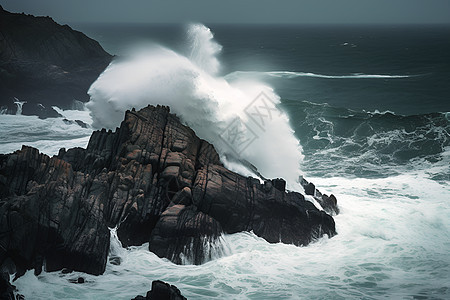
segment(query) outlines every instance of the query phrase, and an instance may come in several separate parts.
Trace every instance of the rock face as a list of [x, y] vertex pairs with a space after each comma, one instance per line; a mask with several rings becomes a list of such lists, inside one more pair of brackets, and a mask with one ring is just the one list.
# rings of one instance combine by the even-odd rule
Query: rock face
[[15, 290], [14, 286], [10, 284], [9, 279], [9, 274], [6, 272], [0, 272], [0, 299], [3, 300], [15, 300], [14, 291]]
[[13, 260], [19, 276], [27, 269], [34, 268], [39, 273], [45, 260], [46, 270], [71, 269], [99, 275], [105, 270], [109, 242], [109, 227], [119, 226], [117, 233], [124, 246], [149, 243], [150, 250], [177, 263], [188, 257], [192, 263], [201, 263], [211, 257], [210, 247], [222, 233], [250, 231], [272, 243], [279, 242], [305, 245], [325, 234], [331, 237], [336, 234], [334, 220], [329, 214], [319, 210], [300, 193], [285, 191], [285, 183], [282, 179], [266, 180], [262, 185], [257, 179], [242, 176], [225, 168], [213, 146], [197, 137], [191, 129], [183, 125], [175, 115], [169, 113], [169, 107], [149, 106], [139, 111], [127, 111], [123, 122], [115, 132], [104, 130], [93, 132], [87, 148], [61, 149], [58, 156], [51, 158], [28, 146], [9, 155], [0, 155], [0, 264], [7, 259]]
[[87, 90], [109, 63], [112, 57], [102, 49], [99, 43], [89, 38], [80, 32], [73, 30], [67, 25], [61, 26], [48, 17], [36, 17], [29, 15], [6, 12], [0, 5], [0, 107], [10, 113], [15, 113], [18, 107], [14, 104], [15, 98], [28, 102], [23, 105], [23, 114], [31, 114], [43, 117], [54, 117], [56, 112], [52, 110], [51, 105], [57, 105], [64, 109], [72, 108], [75, 98], [84, 102], [88, 100]]
[[177, 287], [164, 282], [159, 280], [157, 280], [152, 282], [152, 286], [151, 290], [147, 292], [146, 297], [142, 296], [138, 296], [131, 300], [187, 300], [181, 293]]

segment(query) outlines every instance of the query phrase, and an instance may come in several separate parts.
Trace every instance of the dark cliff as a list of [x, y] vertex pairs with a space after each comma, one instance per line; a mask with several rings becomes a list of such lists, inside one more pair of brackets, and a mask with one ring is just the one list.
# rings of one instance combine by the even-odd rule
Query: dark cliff
[[100, 275], [105, 269], [110, 237], [108, 227], [118, 226], [118, 236], [124, 245], [138, 245], [149, 241], [150, 251], [181, 264], [181, 254], [198, 264], [210, 259], [207, 244], [215, 242], [222, 232], [229, 233], [251, 231], [270, 242], [280, 242], [304, 245], [325, 234], [331, 237], [336, 234], [333, 218], [324, 211], [320, 211], [300, 193], [286, 191], [284, 179], [267, 180], [262, 184], [257, 179], [242, 176], [227, 169], [222, 165], [213, 145], [197, 137], [191, 129], [181, 124], [178, 118], [169, 112], [169, 107], [149, 106], [139, 111], [127, 111], [123, 122], [115, 132], [105, 130], [93, 132], [87, 148], [61, 149], [59, 155], [51, 158], [30, 147], [0, 157], [0, 264], [14, 262], [19, 276], [27, 269], [34, 268], [40, 273], [44, 260], [48, 271], [67, 268]]
[[112, 59], [111, 55], [104, 51], [99, 43], [80, 32], [73, 30], [67, 25], [59, 25], [50, 18], [7, 12], [0, 7], [0, 106], [7, 107], [10, 112], [15, 110], [14, 98], [28, 102], [23, 108], [23, 114], [38, 114], [39, 110], [37, 104], [41, 104], [48, 108], [52, 105], [57, 105], [64, 109], [71, 108], [74, 99], [84, 102], [88, 100], [87, 90]]

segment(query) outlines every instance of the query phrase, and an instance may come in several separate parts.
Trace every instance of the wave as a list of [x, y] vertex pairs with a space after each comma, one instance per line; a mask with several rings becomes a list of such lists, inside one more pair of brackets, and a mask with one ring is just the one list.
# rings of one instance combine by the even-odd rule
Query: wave
[[419, 75], [399, 75], [377, 74], [369, 74], [355, 73], [348, 75], [331, 75], [319, 74], [308, 72], [279, 71], [258, 72], [252, 71], [238, 71], [230, 73], [226, 76], [229, 78], [235, 78], [241, 76], [255, 76], [262, 75], [280, 78], [286, 78], [288, 79], [302, 77], [308, 77], [330, 79], [398, 79], [414, 77], [421, 76]]
[[303, 156], [298, 142], [291, 129], [287, 115], [278, 108], [280, 98], [271, 87], [256, 80], [239, 79], [234, 81], [218, 75], [221, 66], [217, 56], [222, 47], [214, 40], [214, 36], [210, 29], [199, 23], [188, 26], [186, 49], [185, 53], [179, 53], [159, 45], [152, 45], [137, 49], [124, 58], [114, 60], [89, 89], [90, 101], [86, 106], [91, 112], [94, 127], [104, 127], [112, 129], [119, 125], [123, 118], [124, 111], [133, 108], [140, 109], [150, 104], [154, 105], [158, 104], [170, 106], [172, 112], [177, 114], [184, 123], [192, 128], [198, 136], [214, 144], [222, 160], [227, 167], [244, 175], [252, 175], [252, 171], [239, 162], [244, 160], [257, 167], [259, 172], [266, 177], [284, 177], [291, 189], [298, 185], [299, 167]]
[[[391, 111], [380, 112], [376, 110], [372, 112], [356, 111], [344, 108], [333, 107], [327, 104], [320, 104], [303, 101], [283, 100], [283, 105], [293, 120], [293, 126], [301, 142], [304, 155], [303, 171], [308, 172], [315, 176], [342, 176], [377, 177], [391, 176], [420, 169], [434, 169], [433, 177], [437, 180], [450, 180], [448, 176], [450, 169], [450, 121], [448, 112], [405, 116], [396, 114]], [[334, 166], [331, 171], [330, 165]]]
[[[24, 145], [35, 147], [41, 152], [51, 156], [58, 154], [60, 148], [86, 147], [93, 129], [90, 126], [92, 120], [87, 111], [71, 110], [62, 110], [55, 106], [53, 108], [64, 117], [41, 119], [36, 116], [17, 115], [0, 115], [0, 153], [10, 153], [19, 149]], [[75, 120], [83, 121], [87, 126], [81, 127]]]
[[[393, 295], [408, 299], [419, 298], [432, 295], [438, 299], [448, 299], [448, 279], [450, 272], [448, 253], [450, 249], [450, 218], [450, 206], [445, 195], [450, 194], [450, 186], [437, 183], [422, 176], [403, 175], [394, 177], [377, 179], [312, 178], [317, 185], [345, 200], [340, 202], [341, 214], [334, 218], [339, 227], [339, 234], [331, 239], [323, 238], [307, 247], [301, 247], [280, 243], [271, 244], [251, 232], [243, 232], [223, 236], [229, 253], [201, 265], [177, 265], [150, 252], [148, 243], [124, 248], [113, 232], [110, 240], [111, 246], [105, 272], [101, 277], [74, 271], [70, 273], [44, 271], [36, 277], [31, 269], [14, 283], [26, 299], [130, 299], [148, 290], [151, 281], [159, 279], [176, 285], [188, 299], [275, 299], [298, 298], [298, 294], [307, 299], [348, 299], [363, 298], [370, 294], [371, 299], [389, 298]], [[85, 284], [74, 284], [80, 276], [85, 279]], [[119, 260], [120, 264], [112, 263]]]

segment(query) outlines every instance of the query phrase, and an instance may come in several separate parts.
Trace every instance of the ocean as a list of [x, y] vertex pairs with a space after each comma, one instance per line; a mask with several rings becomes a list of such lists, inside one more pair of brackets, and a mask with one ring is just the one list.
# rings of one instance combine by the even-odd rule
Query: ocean
[[[22, 144], [31, 145], [50, 155], [57, 154], [60, 147], [86, 146], [93, 129], [103, 127], [114, 128], [122, 121], [124, 109], [152, 104], [166, 104], [201, 137], [213, 143], [227, 166], [245, 175], [252, 174], [238, 162], [245, 160], [255, 165], [265, 177], [286, 177], [289, 189], [298, 189], [298, 175], [302, 175], [324, 193], [336, 195], [341, 212], [335, 219], [338, 235], [332, 238], [324, 237], [305, 247], [269, 243], [251, 233], [224, 235], [222, 245], [226, 254], [202, 265], [176, 265], [149, 252], [148, 245], [122, 248], [113, 229], [110, 251], [123, 258], [122, 265], [108, 264], [104, 275], [96, 276], [80, 273], [44, 272], [36, 278], [31, 270], [14, 283], [27, 299], [129, 299], [150, 289], [151, 281], [159, 279], [175, 285], [189, 299], [450, 299], [450, 50], [450, 28], [435, 26], [318, 26], [197, 24], [192, 26], [127, 24], [70, 24], [76, 29], [99, 41], [106, 51], [122, 57], [105, 72], [90, 89], [91, 101], [84, 111], [59, 111], [66, 119], [83, 121], [93, 126], [86, 129], [58, 118], [42, 120], [32, 116], [0, 115], [0, 154], [18, 150]], [[255, 129], [256, 139], [244, 149], [237, 149], [218, 138], [236, 118], [248, 125], [255, 123], [248, 111], [263, 92], [279, 112]], [[83, 285], [69, 282], [81, 276], [87, 280]]]

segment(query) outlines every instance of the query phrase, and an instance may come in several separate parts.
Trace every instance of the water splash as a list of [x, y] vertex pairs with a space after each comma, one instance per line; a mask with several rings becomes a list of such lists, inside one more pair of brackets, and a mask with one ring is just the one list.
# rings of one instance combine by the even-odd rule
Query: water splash
[[123, 246], [118, 237], [117, 232], [118, 227], [117, 226], [113, 228], [109, 228], [110, 232], [110, 245], [109, 249], [108, 258], [109, 263], [113, 264], [114, 265], [120, 265], [122, 261], [122, 260], [126, 253], [126, 249], [123, 248]]
[[[93, 126], [98, 128], [105, 127], [113, 129], [121, 123], [125, 110], [133, 108], [139, 109], [151, 104], [169, 105], [172, 112], [177, 114], [183, 122], [192, 128], [198, 136], [214, 144], [222, 160], [227, 167], [244, 175], [249, 175], [253, 172], [238, 162], [245, 160], [257, 167], [260, 173], [266, 177], [282, 177], [286, 179], [289, 188], [294, 189], [298, 188], [299, 167], [303, 157], [300, 146], [291, 129], [287, 115], [282, 110], [272, 114], [262, 126], [258, 123], [262, 115], [268, 116], [267, 111], [261, 111], [262, 103], [255, 103], [262, 94], [266, 105], [271, 104], [275, 110], [281, 99], [276, 95], [271, 87], [254, 80], [239, 79], [229, 80], [217, 75], [220, 65], [217, 55], [222, 47], [214, 39], [210, 29], [200, 24], [195, 24], [188, 27], [186, 51], [184, 55], [167, 48], [157, 45], [136, 50], [126, 58], [116, 59], [93, 84], [88, 92], [91, 98], [87, 106], [93, 118]], [[239, 131], [239, 141], [252, 141], [241, 149], [227, 138], [227, 131], [236, 124]], [[249, 107], [260, 111], [259, 117], [249, 112]]]
[[21, 101], [17, 98], [13, 98], [15, 99], [14, 104], [16, 104], [17, 108], [16, 115], [22, 115], [23, 107], [23, 105], [27, 103], [26, 101]]
[[[225, 235], [223, 234], [217, 238], [211, 238], [206, 236], [200, 237], [201, 241], [203, 254], [203, 258], [200, 264], [203, 264], [209, 261], [218, 259], [225, 256], [231, 255], [231, 248]], [[194, 244], [194, 238], [192, 238], [191, 243], [184, 247], [183, 251], [180, 255], [180, 258], [183, 265], [195, 264], [195, 254], [196, 248]]]
[[220, 69], [220, 63], [217, 56], [222, 50], [222, 46], [214, 41], [214, 36], [210, 29], [205, 26], [201, 24], [193, 24], [189, 26], [187, 32], [189, 48], [190, 48], [190, 53], [189, 57], [196, 65], [210, 74], [217, 74]]

